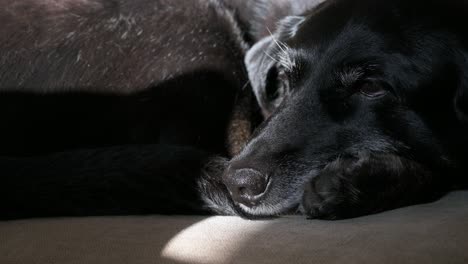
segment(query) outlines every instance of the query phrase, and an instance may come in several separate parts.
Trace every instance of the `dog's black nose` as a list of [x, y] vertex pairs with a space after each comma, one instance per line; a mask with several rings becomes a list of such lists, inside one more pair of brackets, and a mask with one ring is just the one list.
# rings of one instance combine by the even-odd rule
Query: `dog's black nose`
[[224, 176], [223, 180], [231, 195], [234, 201], [238, 202], [247, 206], [254, 206], [265, 192], [268, 184], [268, 178], [264, 175], [257, 171], [252, 169], [240, 169], [238, 170], [228, 171]]

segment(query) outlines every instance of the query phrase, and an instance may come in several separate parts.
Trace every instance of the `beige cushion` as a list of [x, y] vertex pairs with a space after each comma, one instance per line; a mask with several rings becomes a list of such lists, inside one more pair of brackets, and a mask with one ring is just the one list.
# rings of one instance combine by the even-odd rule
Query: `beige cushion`
[[160, 216], [138, 217], [108, 217], [49, 219], [0, 222], [0, 264], [16, 263], [20, 264], [37, 263], [51, 264], [86, 263], [133, 263], [273, 263], [455, 263], [468, 263], [468, 192], [455, 192], [435, 203], [410, 207], [371, 216], [348, 220], [331, 222], [327, 221], [306, 220], [302, 217], [288, 217], [267, 221], [248, 221], [233, 217], [176, 217]]

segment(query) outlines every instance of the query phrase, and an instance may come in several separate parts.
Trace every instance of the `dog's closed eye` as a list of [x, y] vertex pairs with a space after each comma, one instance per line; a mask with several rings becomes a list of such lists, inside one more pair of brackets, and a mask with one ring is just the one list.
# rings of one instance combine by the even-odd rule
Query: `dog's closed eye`
[[370, 99], [375, 99], [380, 98], [384, 96], [388, 93], [388, 91], [383, 85], [376, 83], [370, 82], [366, 82], [358, 85], [358, 90], [360, 94]]
[[348, 95], [351, 95], [357, 93], [368, 99], [377, 99], [385, 96], [392, 89], [387, 85], [378, 79], [373, 78], [374, 75], [378, 74], [378, 67], [373, 64], [366, 64], [365, 65], [353, 66], [355, 67], [349, 66], [345, 67], [339, 72], [338, 77], [343, 87]]

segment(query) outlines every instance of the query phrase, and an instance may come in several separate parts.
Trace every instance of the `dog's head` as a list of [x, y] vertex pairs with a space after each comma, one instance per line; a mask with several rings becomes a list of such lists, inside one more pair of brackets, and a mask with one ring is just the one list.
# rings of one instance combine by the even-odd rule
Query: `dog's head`
[[223, 180], [235, 211], [248, 216], [282, 214], [299, 207], [304, 190], [304, 185], [329, 165], [340, 158], [357, 157], [371, 153], [380, 154], [384, 157], [402, 157], [430, 170], [457, 164], [457, 143], [466, 127], [466, 115], [468, 111], [467, 83], [468, 79], [467, 53], [468, 35], [463, 25], [464, 13], [468, 14], [467, 5], [459, 1], [420, 1], [330, 0], [299, 16], [288, 16], [280, 22], [276, 31], [256, 44], [247, 55], [246, 62], [256, 97], [266, 119], [240, 154], [229, 162]]

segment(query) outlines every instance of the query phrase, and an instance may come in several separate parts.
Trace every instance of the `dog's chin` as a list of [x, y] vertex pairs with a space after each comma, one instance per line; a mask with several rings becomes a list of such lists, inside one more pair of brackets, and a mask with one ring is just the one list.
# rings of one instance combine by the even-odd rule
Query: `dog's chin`
[[236, 204], [236, 205], [241, 213], [240, 215], [246, 218], [252, 219], [271, 218], [277, 217], [283, 215], [290, 215], [298, 213], [298, 209], [301, 204], [297, 203], [286, 206], [282, 205], [277, 205], [269, 204], [261, 204], [253, 207], [249, 207], [242, 204]]
[[236, 209], [237, 213], [243, 217], [251, 219], [265, 218], [278, 217], [276, 216], [298, 214], [302, 197], [304, 193], [303, 189], [297, 191], [296, 195], [293, 195], [287, 199], [282, 200], [280, 201], [276, 199], [271, 200], [267, 199], [260, 201], [257, 205], [251, 206], [247, 206], [240, 203], [234, 202]]

